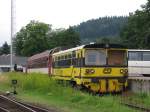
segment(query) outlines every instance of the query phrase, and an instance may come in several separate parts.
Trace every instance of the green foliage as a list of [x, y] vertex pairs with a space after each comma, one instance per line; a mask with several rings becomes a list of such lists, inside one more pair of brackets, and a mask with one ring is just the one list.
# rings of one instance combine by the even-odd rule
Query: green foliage
[[81, 39], [83, 43], [89, 43], [89, 42], [97, 40], [105, 37], [106, 38], [112, 38], [119, 37], [120, 32], [122, 29], [127, 23], [128, 17], [124, 17], [122, 16], [118, 17], [114, 16], [115, 17], [103, 17], [98, 19], [94, 19], [86, 21], [87, 22], [80, 23], [80, 25], [74, 26], [74, 30], [80, 34]]
[[1, 55], [4, 54], [9, 54], [10, 52], [10, 46], [6, 43], [8, 42], [5, 42], [0, 49], [0, 53]]
[[142, 10], [138, 10], [134, 13], [130, 14], [130, 16], [128, 20], [128, 23], [124, 29], [121, 33], [121, 37], [123, 41], [121, 42], [123, 43], [129, 47], [130, 48], [150, 48], [150, 21], [149, 22], [150, 18], [150, 0], [148, 0], [146, 4], [142, 6]]
[[65, 30], [66, 29], [59, 29], [55, 31], [50, 32], [49, 36], [48, 34], [49, 38], [50, 48], [59, 47], [75, 47], [75, 46], [80, 44], [80, 38], [78, 34], [78, 33], [75, 32], [72, 27], [69, 27], [69, 28]]
[[140, 93], [135, 93], [133, 94], [132, 92], [132, 95], [126, 97], [127, 102], [128, 100], [134, 104], [136, 103], [139, 104], [143, 105], [145, 107], [149, 108], [150, 102], [150, 94], [148, 93], [142, 92], [138, 92]]
[[47, 49], [48, 49], [48, 42], [47, 37], [46, 35], [49, 30], [51, 30], [51, 26], [47, 24], [41, 22], [35, 21], [31, 21], [30, 23], [26, 25], [27, 26], [23, 28], [20, 30], [21, 31], [17, 33], [16, 38], [14, 41], [15, 46], [16, 50], [16, 54], [26, 56], [30, 56], [37, 53], [41, 52]]
[[24, 27], [18, 32], [14, 41], [15, 51], [17, 55], [26, 56], [30, 56], [35, 54], [38, 53], [42, 52], [48, 49], [51, 49], [55, 47], [59, 47], [66, 46], [73, 47], [80, 44], [80, 39], [78, 34], [70, 27], [67, 29], [61, 29], [53, 31], [52, 32], [51, 25], [46, 24], [41, 22], [36, 21], [32, 21]]

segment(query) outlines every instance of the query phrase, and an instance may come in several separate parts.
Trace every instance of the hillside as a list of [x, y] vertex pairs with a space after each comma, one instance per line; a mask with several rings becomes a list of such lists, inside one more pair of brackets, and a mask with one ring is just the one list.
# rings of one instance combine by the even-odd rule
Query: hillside
[[105, 37], [110, 38], [115, 37], [119, 37], [120, 32], [125, 25], [127, 24], [128, 18], [129, 17], [125, 17], [121, 16], [119, 17], [113, 16], [115, 17], [104, 17], [96, 19], [89, 20], [85, 22], [83, 22], [76, 26], [74, 26], [74, 30], [79, 33], [81, 39], [83, 43], [94, 41], [96, 41], [98, 39]]

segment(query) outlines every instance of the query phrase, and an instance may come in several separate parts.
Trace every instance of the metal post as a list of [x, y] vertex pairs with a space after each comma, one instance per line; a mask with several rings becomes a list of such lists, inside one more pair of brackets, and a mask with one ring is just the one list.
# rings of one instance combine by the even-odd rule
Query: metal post
[[13, 56], [13, 48], [11, 47], [13, 47], [12, 43], [13, 35], [13, 0], [11, 0], [11, 41], [10, 54], [10, 62], [11, 72], [13, 69], [13, 64], [12, 62], [13, 58], [12, 60]]
[[11, 40], [10, 53], [10, 63], [11, 71], [13, 71], [13, 53], [14, 55], [13, 48], [13, 39], [15, 35], [14, 36], [15, 30], [14, 28], [15, 24], [14, 26], [15, 12], [15, 5], [14, 7], [15, 3], [14, 5], [15, 1], [13, 0], [11, 0]]

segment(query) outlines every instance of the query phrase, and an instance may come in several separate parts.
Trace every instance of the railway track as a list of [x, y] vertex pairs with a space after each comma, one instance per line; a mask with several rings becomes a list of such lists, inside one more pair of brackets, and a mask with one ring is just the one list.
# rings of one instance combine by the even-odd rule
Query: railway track
[[140, 105], [129, 103], [123, 102], [125, 103], [120, 103], [134, 109], [144, 112], [150, 112], [150, 108], [147, 108], [141, 105]]
[[134, 97], [134, 93], [130, 92], [125, 92], [121, 97], [121, 103], [120, 101], [121, 104], [129, 107], [139, 111], [142, 112], [150, 112], [150, 107], [143, 104], [144, 102], [137, 100], [132, 97]]
[[7, 96], [1, 95], [0, 96], [0, 112], [54, 112], [51, 110], [44, 109], [39, 107], [24, 103], [20, 102], [18, 102], [9, 98], [5, 97]]

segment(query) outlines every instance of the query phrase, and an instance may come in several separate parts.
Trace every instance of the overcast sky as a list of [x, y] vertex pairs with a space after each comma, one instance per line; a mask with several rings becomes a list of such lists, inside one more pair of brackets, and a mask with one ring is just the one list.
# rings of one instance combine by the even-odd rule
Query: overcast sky
[[[138, 9], [140, 9], [141, 5], [146, 3], [147, 0], [15, 0], [16, 2], [16, 12], [15, 17], [16, 25], [16, 31], [19, 31], [22, 26], [24, 26], [32, 20], [38, 20], [53, 25], [53, 28], [66, 28], [70, 25], [75, 25], [79, 24], [79, 23], [93, 18], [97, 18], [105, 16], [116, 16], [127, 15], [130, 13], [128, 12], [133, 12]], [[10, 42], [10, 1], [12, 0], [0, 0], [0, 45], [2, 45], [6, 40], [9, 44]]]

